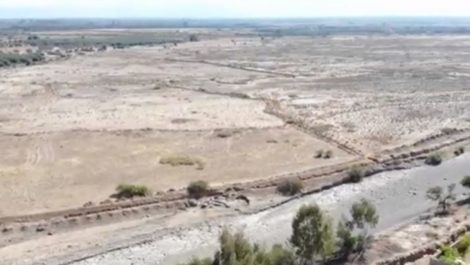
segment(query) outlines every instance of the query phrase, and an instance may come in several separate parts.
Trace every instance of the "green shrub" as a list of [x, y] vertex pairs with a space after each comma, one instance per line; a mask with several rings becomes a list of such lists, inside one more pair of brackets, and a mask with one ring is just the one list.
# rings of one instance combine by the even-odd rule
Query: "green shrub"
[[296, 261], [294, 253], [293, 253], [289, 250], [285, 249], [282, 245], [277, 244], [272, 247], [271, 253], [269, 253], [271, 263], [269, 264], [276, 265], [292, 265], [296, 264]]
[[277, 191], [283, 195], [286, 196], [292, 196], [297, 194], [300, 193], [303, 188], [303, 184], [300, 179], [296, 178], [292, 178], [284, 180], [277, 185]]
[[445, 245], [441, 247], [441, 255], [439, 259], [446, 264], [450, 265], [454, 265], [456, 260], [461, 257], [460, 256], [458, 252], [458, 251], [450, 246], [446, 245]]
[[440, 154], [432, 154], [427, 157], [425, 161], [425, 164], [429, 165], [434, 166], [440, 165], [442, 162], [442, 158]]
[[365, 170], [362, 168], [358, 166], [354, 167], [348, 172], [349, 181], [353, 183], [358, 183], [362, 181], [365, 176]]
[[459, 253], [463, 256], [466, 253], [470, 246], [470, 234], [466, 234], [456, 245], [456, 248]]
[[213, 259], [202, 259], [204, 260], [194, 259], [188, 263], [179, 265], [205, 265], [220, 264], [227, 265], [231, 264], [236, 265], [293, 265], [297, 264], [294, 253], [291, 251], [280, 245], [274, 245], [269, 252], [256, 244], [252, 243], [245, 238], [243, 234], [232, 234], [225, 230], [224, 230], [219, 238], [219, 249], [215, 254]]
[[210, 188], [208, 183], [205, 181], [194, 181], [189, 184], [187, 188], [187, 192], [190, 197], [198, 199], [203, 197], [207, 195], [209, 191]]
[[114, 195], [118, 198], [124, 198], [143, 197], [147, 196], [151, 193], [149, 188], [143, 185], [124, 184], [120, 184], [116, 189], [116, 192], [118, 192]]

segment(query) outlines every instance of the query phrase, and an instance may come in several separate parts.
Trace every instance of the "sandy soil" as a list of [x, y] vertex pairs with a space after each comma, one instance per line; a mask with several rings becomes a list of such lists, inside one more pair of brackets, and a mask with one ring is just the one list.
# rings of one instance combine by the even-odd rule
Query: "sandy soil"
[[[0, 138], [0, 147], [3, 151], [0, 175], [3, 184], [0, 188], [2, 199], [0, 214], [4, 216], [78, 207], [89, 201], [97, 203], [106, 200], [113, 193], [117, 185], [124, 183], [144, 184], [155, 192], [183, 188], [192, 180], [204, 179], [214, 185], [218, 185], [266, 178], [294, 171], [307, 169], [314, 165], [321, 166], [334, 164], [352, 158], [339, 149], [332, 148], [333, 155], [332, 159], [318, 159], [314, 158], [316, 150], [325, 150], [331, 147], [327, 144], [288, 127], [259, 130], [183, 132], [134, 131], [130, 132], [92, 132], [88, 131], [58, 132], [45, 134], [21, 136], [4, 136]], [[161, 159], [174, 156], [186, 156], [202, 162], [202, 169], [197, 166], [173, 166], [159, 163]]]

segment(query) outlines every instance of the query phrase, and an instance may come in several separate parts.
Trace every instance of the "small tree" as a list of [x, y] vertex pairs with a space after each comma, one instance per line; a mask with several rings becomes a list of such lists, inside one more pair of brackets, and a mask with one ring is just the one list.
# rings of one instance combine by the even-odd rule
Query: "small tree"
[[270, 251], [265, 250], [256, 244], [251, 243], [240, 233], [236, 234], [232, 234], [226, 230], [224, 230], [219, 239], [220, 248], [216, 253], [213, 260], [209, 264], [234, 265], [244, 265], [248, 264], [253, 265], [295, 265], [295, 255], [289, 250], [280, 245], [274, 245]]
[[302, 206], [297, 213], [292, 224], [293, 233], [290, 240], [295, 249], [297, 256], [306, 264], [314, 264], [317, 258], [320, 257], [324, 260], [332, 254], [335, 250], [334, 240], [335, 240], [333, 232], [331, 219], [326, 215], [323, 212], [317, 205], [311, 205], [307, 206]]
[[377, 225], [379, 218], [378, 214], [376, 212], [376, 207], [369, 201], [363, 198], [358, 202], [354, 203], [351, 208], [350, 212], [353, 219], [352, 221], [355, 226], [361, 229], [364, 229], [366, 225], [373, 227]]
[[358, 202], [355, 203], [351, 206], [350, 213], [352, 219], [339, 222], [337, 232], [339, 246], [345, 256], [347, 256], [351, 253], [356, 252], [362, 252], [367, 242], [371, 239], [369, 235], [369, 228], [374, 228], [378, 224], [379, 218], [375, 206], [369, 201], [363, 198]]
[[456, 198], [455, 193], [454, 195], [455, 184], [452, 184], [447, 187], [447, 194], [444, 194], [444, 191], [442, 187], [438, 186], [428, 189], [426, 196], [429, 199], [438, 202], [437, 213], [444, 214], [448, 214], [448, 209], [450, 206], [451, 201], [455, 200]]

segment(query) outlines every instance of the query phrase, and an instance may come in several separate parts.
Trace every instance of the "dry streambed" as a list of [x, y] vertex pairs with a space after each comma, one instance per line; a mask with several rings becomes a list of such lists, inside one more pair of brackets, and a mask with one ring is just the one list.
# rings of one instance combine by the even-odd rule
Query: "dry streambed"
[[[352, 202], [362, 197], [370, 199], [377, 205], [381, 219], [376, 231], [381, 231], [392, 228], [411, 220], [434, 205], [425, 199], [425, 194], [428, 188], [438, 185], [444, 186], [453, 183], [458, 183], [464, 174], [470, 174], [470, 169], [466, 166], [470, 159], [470, 155], [465, 155], [448, 161], [437, 167], [423, 167], [400, 171], [382, 173], [366, 180], [359, 184], [343, 185], [321, 193], [311, 195], [291, 202], [276, 208], [252, 215], [225, 218], [195, 226], [183, 228], [156, 239], [150, 242], [111, 252], [78, 262], [72, 264], [78, 265], [105, 264], [121, 265], [128, 264], [172, 264], [186, 260], [194, 256], [202, 256], [210, 254], [216, 247], [217, 236], [223, 227], [228, 227], [236, 231], [243, 231], [251, 239], [267, 245], [276, 242], [285, 242], [290, 234], [290, 223], [296, 211], [301, 205], [314, 202], [319, 204], [335, 218], [339, 218], [346, 213]], [[458, 186], [457, 193], [462, 196], [464, 189]]]

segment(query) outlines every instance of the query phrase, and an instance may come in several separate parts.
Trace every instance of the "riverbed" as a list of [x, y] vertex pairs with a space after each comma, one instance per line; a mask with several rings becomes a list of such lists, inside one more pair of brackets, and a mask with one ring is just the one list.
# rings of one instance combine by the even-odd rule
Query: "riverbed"
[[438, 167], [425, 166], [407, 170], [386, 172], [372, 176], [357, 184], [348, 184], [339, 186], [329, 190], [303, 197], [280, 206], [256, 214], [222, 218], [195, 226], [180, 229], [150, 242], [103, 254], [74, 264], [79, 265], [126, 265], [175, 264], [186, 261], [192, 257], [202, 257], [213, 254], [217, 247], [217, 238], [223, 228], [245, 233], [248, 238], [265, 246], [275, 243], [286, 243], [291, 233], [291, 222], [298, 208], [305, 204], [316, 203], [336, 220], [348, 215], [351, 204], [362, 198], [368, 199], [376, 205], [380, 218], [379, 223], [375, 229], [375, 233], [396, 227], [412, 220], [424, 212], [435, 206], [435, 202], [428, 200], [425, 195], [428, 189], [435, 186], [446, 187], [451, 184], [456, 184], [455, 192], [460, 199], [464, 196], [465, 190], [459, 183], [463, 176], [470, 175], [470, 154], [466, 154], [444, 162]]

